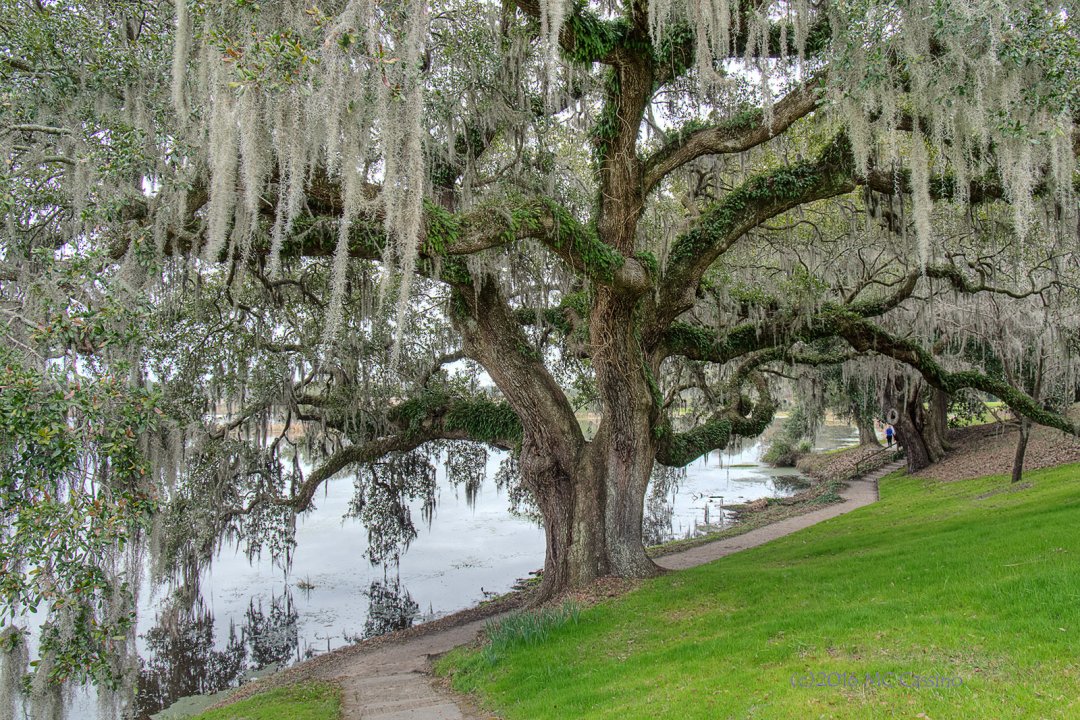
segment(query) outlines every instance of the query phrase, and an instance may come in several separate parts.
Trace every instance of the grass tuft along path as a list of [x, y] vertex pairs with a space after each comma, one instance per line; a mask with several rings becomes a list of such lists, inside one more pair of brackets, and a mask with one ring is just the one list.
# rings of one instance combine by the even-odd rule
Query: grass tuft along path
[[335, 684], [310, 682], [278, 688], [223, 708], [207, 711], [192, 720], [337, 720], [341, 715], [341, 688]]
[[658, 578], [620, 599], [582, 611], [576, 619], [550, 629], [544, 642], [510, 644], [498, 653], [459, 649], [439, 663], [439, 672], [452, 674], [455, 689], [477, 692], [483, 702], [506, 718], [852, 718], [980, 718], [1080, 718], [1080, 464], [1029, 473], [1019, 489], [1000, 477], [946, 483], [894, 475], [880, 482], [880, 502], [770, 543], [701, 567]]

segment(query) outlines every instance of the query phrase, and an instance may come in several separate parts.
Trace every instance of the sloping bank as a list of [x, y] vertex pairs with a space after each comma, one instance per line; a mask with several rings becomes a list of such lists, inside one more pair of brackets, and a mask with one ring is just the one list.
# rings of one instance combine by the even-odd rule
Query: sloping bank
[[455, 651], [438, 664], [458, 690], [475, 692], [482, 703], [506, 718], [777, 718], [818, 717], [859, 719], [886, 717], [963, 718], [1080, 718], [1080, 531], [1080, 464], [1029, 473], [1019, 488], [1000, 477], [949, 483], [893, 475], [880, 483], [881, 502], [706, 566], [654, 579], [635, 592], [577, 613], [562, 614], [544, 631], [502, 641], [498, 647]]

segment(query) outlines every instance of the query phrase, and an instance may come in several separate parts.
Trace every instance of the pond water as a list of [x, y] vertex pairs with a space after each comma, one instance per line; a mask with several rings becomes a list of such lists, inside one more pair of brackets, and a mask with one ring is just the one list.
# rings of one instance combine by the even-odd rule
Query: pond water
[[[439, 496], [430, 524], [418, 525], [418, 536], [395, 564], [374, 567], [363, 555], [368, 541], [366, 528], [356, 520], [343, 519], [354, 491], [351, 478], [332, 479], [316, 502], [316, 509], [298, 520], [292, 567], [287, 571], [264, 558], [251, 561], [236, 547], [222, 551], [201, 580], [201, 597], [175, 603], [163, 592], [144, 588], [139, 602], [140, 717], [147, 717], [184, 696], [211, 693], [234, 686], [255, 671], [283, 666], [368, 637], [436, 618], [473, 605], [492, 594], [503, 593], [544, 564], [544, 531], [532, 521], [509, 514], [506, 495], [497, 491], [493, 478], [502, 456], [490, 454], [487, 479], [473, 498], [445, 483], [444, 470], [438, 470]], [[763, 444], [758, 442], [736, 451], [710, 454], [668, 477], [664, 487], [654, 488], [646, 504], [646, 536], [650, 543], [689, 536], [731, 523], [731, 513], [720, 507], [798, 491], [786, 478], [798, 474], [793, 469], [772, 469], [758, 463]], [[858, 443], [857, 430], [844, 426], [823, 426], [816, 450]], [[88, 691], [74, 696], [69, 717], [92, 720], [98, 715]]]

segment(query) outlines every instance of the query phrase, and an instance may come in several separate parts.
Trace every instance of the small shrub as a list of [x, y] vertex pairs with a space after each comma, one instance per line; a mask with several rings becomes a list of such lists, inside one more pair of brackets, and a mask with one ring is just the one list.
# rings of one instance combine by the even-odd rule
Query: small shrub
[[762, 461], [771, 465], [779, 467], [794, 467], [800, 458], [812, 450], [812, 445], [807, 439], [796, 443], [784, 437], [777, 437], [770, 445], [762, 457]]
[[762, 457], [762, 461], [777, 467], [794, 467], [799, 459], [813, 450], [812, 438], [816, 433], [818, 423], [816, 416], [811, 414], [801, 405], [797, 405], [783, 422]]

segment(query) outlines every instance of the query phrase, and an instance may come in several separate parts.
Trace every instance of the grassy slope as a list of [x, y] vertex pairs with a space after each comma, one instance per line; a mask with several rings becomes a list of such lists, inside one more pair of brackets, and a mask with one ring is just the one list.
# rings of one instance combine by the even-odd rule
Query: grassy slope
[[193, 720], [291, 720], [338, 720], [340, 716], [341, 689], [337, 685], [326, 683], [306, 683], [287, 686], [259, 694], [243, 701], [199, 715]]
[[[1080, 482], [1080, 464], [1029, 473], [1033, 487], [1011, 492], [1006, 478], [988, 478], [947, 484], [894, 476], [881, 481], [881, 502], [764, 546], [695, 569], [650, 581], [642, 590], [582, 612], [577, 623], [554, 629], [544, 644], [514, 647], [493, 663], [480, 653], [458, 651], [440, 663], [440, 670], [453, 673], [457, 689], [478, 691], [485, 702], [508, 718], [917, 718], [1080, 718]], [[792, 676], [811, 672], [848, 672], [861, 680], [866, 672], [958, 676], [960, 688], [792, 687]]]

